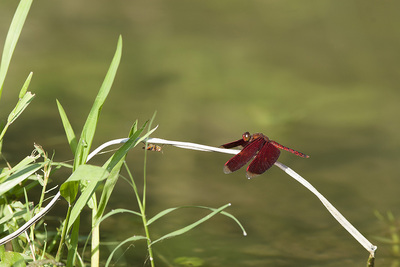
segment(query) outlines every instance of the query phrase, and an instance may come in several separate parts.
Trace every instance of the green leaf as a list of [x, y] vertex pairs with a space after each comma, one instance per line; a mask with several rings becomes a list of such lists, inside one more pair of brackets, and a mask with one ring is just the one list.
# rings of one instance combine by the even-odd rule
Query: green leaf
[[31, 71], [27, 78], [23, 86], [20, 91], [19, 96], [20, 99], [23, 98], [23, 97], [26, 93], [28, 88], [33, 75], [33, 71], [32, 73]]
[[9, 114], [7, 122], [1, 130], [0, 137], [0, 142], [2, 142], [4, 136], [9, 126], [18, 118], [33, 99], [35, 95], [30, 92], [26, 92], [22, 98], [20, 98], [12, 112]]
[[215, 210], [206, 216], [199, 220], [187, 226], [180, 229], [167, 234], [156, 240], [151, 242], [151, 245], [154, 245], [156, 243], [166, 239], [181, 235], [191, 230], [199, 225], [204, 222], [208, 220], [215, 215], [219, 213], [223, 210], [231, 205], [232, 204], [227, 204]]
[[91, 147], [95, 132], [100, 112], [111, 88], [113, 82], [120, 62], [122, 51], [122, 39], [120, 35], [118, 42], [117, 47], [115, 54], [105, 78], [101, 87], [97, 95], [94, 103], [88, 116], [82, 131], [75, 155], [74, 166], [74, 170], [80, 165], [85, 163]]
[[138, 130], [137, 129], [138, 120], [136, 120], [133, 124], [130, 130], [128, 137], [131, 137], [133, 134], [134, 133]]
[[83, 181], [87, 184], [79, 198], [76, 202], [71, 212], [70, 218], [68, 222], [67, 233], [71, 227], [74, 222], [79, 216], [81, 212], [84, 207], [88, 202], [98, 186], [98, 181], [99, 182], [105, 179], [109, 176], [109, 172], [101, 167], [89, 165], [84, 165], [80, 165], [72, 175], [68, 178], [66, 182], [61, 185], [60, 190], [61, 195], [66, 198], [69, 203], [71, 203], [75, 200], [78, 190], [78, 184]]
[[59, 112], [63, 125], [67, 138], [69, 144], [73, 154], [75, 155], [77, 146], [77, 140], [75, 134], [71, 125], [66, 114], [66, 113], [61, 104], [57, 99], [56, 101]]
[[13, 187], [17, 185], [26, 179], [45, 165], [45, 163], [35, 163], [26, 166], [15, 173], [11, 175], [2, 183], [1, 182], [0, 191], [0, 196], [2, 195], [13, 188]]
[[106, 181], [103, 188], [100, 200], [98, 205], [96, 214], [93, 220], [94, 223], [97, 224], [97, 222], [101, 217], [102, 216], [107, 205], [109, 199], [113, 191], [115, 185], [119, 177], [120, 170], [123, 163], [124, 157], [119, 163], [115, 165], [113, 169], [111, 171], [109, 177]]
[[16, 252], [8, 251], [9, 252], [4, 252], [3, 256], [1, 258], [0, 267], [10, 267], [8, 266], [17, 267], [24, 267], [26, 266], [24, 258], [21, 254]]
[[[86, 205], [89, 204], [89, 200], [90, 202], [92, 196], [99, 185], [96, 181], [91, 181], [86, 187], [74, 205], [71, 211], [71, 214], [68, 223], [67, 229], [67, 233], [68, 233], [72, 226], [72, 225], [76, 219], [80, 216], [81, 212]], [[83, 165], [82, 165], [80, 166], [85, 166]]]
[[[162, 211], [147, 221], [147, 226], [148, 226], [157, 220], [170, 213], [176, 210], [184, 208], [194, 208], [207, 209], [212, 211], [216, 211], [216, 209], [214, 208], [202, 206], [180, 206], [178, 207], [170, 208]], [[235, 221], [241, 229], [244, 235], [246, 236], [247, 234], [244, 228], [237, 218], [231, 214], [227, 212], [223, 211], [221, 211], [220, 214], [228, 217]]]
[[107, 267], [108, 267], [112, 258], [114, 254], [120, 247], [129, 242], [133, 242], [139, 240], [147, 239], [146, 237], [142, 236], [133, 236], [127, 239], [122, 242], [115, 248], [114, 249], [109, 256], [105, 265]]
[[2, 57], [0, 65], [0, 99], [1, 97], [4, 83], [5, 79], [11, 60], [14, 51], [25, 21], [29, 11], [31, 5], [33, 1], [31, 0], [21, 0], [19, 4], [15, 13], [8, 32], [4, 46], [3, 51]]
[[67, 180], [61, 185], [60, 190], [61, 195], [71, 204], [75, 199], [78, 192], [79, 184], [82, 181], [89, 181], [94, 184], [108, 177], [108, 172], [103, 168], [97, 166], [87, 165], [82, 165], [77, 168]]
[[118, 179], [120, 170], [125, 159], [127, 153], [132, 147], [136, 146], [139, 141], [138, 137], [143, 131], [146, 125], [146, 122], [139, 130], [133, 131], [137, 127], [135, 123], [132, 127], [129, 136], [129, 140], [122, 145], [104, 165], [109, 172], [110, 170], [110, 176], [107, 180], [103, 189], [99, 204], [98, 209], [96, 216], [94, 220], [96, 222], [103, 214], [111, 194]]
[[36, 96], [30, 92], [26, 92], [22, 98], [17, 102], [17, 104], [11, 113], [9, 114], [7, 122], [7, 125], [11, 125], [22, 113], [30, 103], [33, 99]]
[[[117, 180], [119, 176], [119, 172], [128, 151], [146, 138], [157, 129], [155, 128], [153, 129], [140, 138], [138, 138], [145, 128], [147, 121], [140, 129], [133, 133], [131, 128], [130, 134], [132, 134], [129, 138], [129, 140], [122, 145], [114, 154], [111, 159], [103, 165], [106, 166], [107, 170], [111, 172], [110, 178], [107, 180], [103, 190], [99, 204], [98, 211], [94, 221], [96, 221], [101, 217], [104, 211]], [[137, 127], [135, 123], [132, 128], [134, 129]]]
[[75, 219], [73, 230], [71, 236], [71, 241], [70, 245], [68, 249], [67, 266], [67, 267], [71, 267], [75, 266], [75, 261], [78, 247], [79, 235], [80, 218], [78, 217], [76, 221]]
[[105, 164], [106, 167], [108, 171], [111, 171], [114, 167], [117, 164], [123, 160], [129, 150], [134, 147], [139, 143], [146, 138], [152, 133], [154, 132], [156, 128], [150, 131], [140, 138], [138, 138], [139, 136], [143, 131], [147, 123], [147, 121], [140, 129], [135, 132], [130, 136], [128, 141], [123, 144], [113, 155], [110, 161]]
[[75, 182], [70, 181], [70, 182], [66, 184], [62, 184], [60, 188], [60, 192], [61, 196], [63, 196], [70, 205], [73, 203], [76, 197], [79, 190], [79, 182], [75, 181]]
[[0, 175], [0, 184], [5, 180], [12, 174], [17, 172], [25, 168], [30, 164], [34, 162], [41, 156], [39, 155], [32, 155], [26, 157], [11, 169], [7, 169], [2, 171]]
[[142, 217], [142, 215], [138, 212], [126, 209], [125, 209], [119, 208], [121, 209], [116, 209], [109, 212], [105, 215], [101, 217], [101, 219], [94, 225], [96, 226], [102, 222], [106, 219], [116, 214], [123, 213], [130, 213], [136, 215], [140, 217]]

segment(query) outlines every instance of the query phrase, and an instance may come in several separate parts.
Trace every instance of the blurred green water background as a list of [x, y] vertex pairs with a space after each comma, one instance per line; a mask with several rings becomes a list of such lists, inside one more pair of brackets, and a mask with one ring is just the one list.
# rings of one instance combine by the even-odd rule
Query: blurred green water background
[[[278, 142], [311, 155], [307, 160], [283, 152], [279, 160], [301, 174], [326, 196], [373, 243], [379, 245], [379, 255], [389, 267], [389, 248], [374, 240], [373, 236], [385, 234], [385, 230], [373, 214], [374, 209], [381, 211], [391, 210], [399, 216], [399, 110], [400, 39], [398, 10], [400, 5], [397, 1], [162, 1], [43, 1], [34, 2], [15, 53], [5, 85], [0, 107], [1, 118], [5, 119], [15, 102], [20, 88], [29, 72], [33, 70], [34, 76], [30, 88], [37, 96], [28, 111], [11, 127], [6, 137], [3, 150], [10, 162], [17, 162], [32, 151], [34, 142], [41, 144], [48, 152], [55, 151], [55, 160], [62, 161], [72, 159], [55, 104], [56, 97], [62, 103], [76, 132], [80, 130], [111, 60], [119, 33], [123, 36], [123, 58], [111, 93], [103, 109], [94, 145], [126, 136], [134, 119], [144, 122], [157, 110], [156, 123], [160, 125], [153, 137], [201, 143], [215, 146], [238, 139], [244, 131], [262, 132]], [[224, 217], [214, 218], [189, 234], [155, 245], [159, 266], [180, 266], [173, 260], [179, 257], [198, 257], [204, 261], [203, 266], [364, 266], [368, 253], [339, 226], [313, 195], [275, 167], [251, 181], [246, 179], [244, 169], [226, 176], [221, 167], [231, 156], [165, 147], [163, 153], [150, 153], [148, 165], [148, 213], [152, 215], [166, 208], [191, 204], [218, 207], [229, 202], [233, 206], [228, 210], [239, 218], [247, 230], [248, 236], [243, 238], [239, 228]], [[120, 240], [141, 231], [139, 222], [127, 215], [104, 222], [103, 241]], [[153, 236], [157, 237], [200, 218], [200, 211], [182, 211], [154, 225]], [[113, 207], [136, 208], [133, 192], [121, 180], [113, 196]], [[0, 4], [0, 37], [4, 40], [17, 3], [3, 0]], [[145, 260], [143, 244], [137, 244], [122, 255], [120, 265], [142, 266]], [[128, 162], [139, 184], [143, 173], [143, 151], [140, 147], [129, 154]], [[161, 257], [170, 264], [162, 263]]]

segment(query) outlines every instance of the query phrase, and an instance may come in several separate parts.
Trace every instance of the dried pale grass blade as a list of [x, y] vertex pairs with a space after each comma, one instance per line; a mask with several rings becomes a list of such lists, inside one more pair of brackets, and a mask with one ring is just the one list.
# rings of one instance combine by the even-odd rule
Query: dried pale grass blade
[[319, 199], [327, 209], [338, 222], [357, 240], [366, 250], [370, 252], [370, 253], [373, 258], [377, 247], [371, 243], [351, 224], [332, 204], [321, 194], [307, 181], [302, 177], [291, 169], [280, 162], [276, 162], [275, 165], [280, 168], [293, 178], [304, 186], [311, 191], [314, 195], [318, 197]]
[[[279, 167], [289, 175], [308, 189], [315, 195], [316, 195], [323, 204], [337, 221], [359, 242], [370, 254], [373, 258], [377, 247], [371, 243], [349, 222], [335, 207], [306, 180], [291, 169], [280, 162], [276, 162], [275, 165]], [[240, 152], [240, 150], [224, 149], [201, 145], [193, 143], [174, 141], [167, 140], [156, 138], [149, 138], [147, 141], [148, 143], [163, 144], [171, 145], [182, 148], [195, 150], [208, 151], [218, 152], [230, 154], [236, 154]]]
[[[280, 162], [276, 162], [275, 165], [280, 168], [297, 181], [307, 188], [315, 195], [316, 195], [323, 204], [337, 221], [369, 252], [372, 259], [377, 248], [377, 247], [368, 241], [332, 204], [321, 194], [307, 181], [291, 169]], [[217, 152], [229, 154], [236, 154], [240, 152], [240, 150], [228, 149], [219, 148], [192, 143], [166, 140], [158, 138], [146, 138], [147, 143], [172, 145], [181, 148], [212, 152]], [[22, 229], [27, 229], [32, 222], [38, 220], [48, 212], [60, 196], [59, 191], [51, 202], [39, 213], [17, 231], [10, 235], [0, 240], [0, 246], [8, 241], [5, 240], [10, 240], [14, 237], [18, 236], [18, 232], [22, 233]], [[112, 145], [124, 143], [128, 141], [128, 138], [109, 141], [93, 151], [88, 157], [88, 160], [105, 148]]]

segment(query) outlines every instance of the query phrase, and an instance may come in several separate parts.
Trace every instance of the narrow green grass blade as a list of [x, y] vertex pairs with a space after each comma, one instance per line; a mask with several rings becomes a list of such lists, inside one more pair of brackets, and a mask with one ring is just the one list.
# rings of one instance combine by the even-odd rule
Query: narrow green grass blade
[[112, 192], [116, 183], [118, 179], [120, 170], [125, 159], [127, 153], [130, 149], [134, 147], [140, 142], [140, 138], [138, 138], [145, 128], [147, 121], [140, 129], [133, 132], [134, 129], [137, 129], [137, 123], [135, 122], [130, 131], [129, 136], [129, 140], [120, 147], [109, 160], [103, 166], [110, 172], [110, 176], [107, 180], [103, 189], [101, 197], [99, 203], [98, 207], [98, 211], [95, 218], [95, 221], [99, 220], [103, 214]]
[[136, 120], [133, 124], [133, 126], [131, 128], [129, 135], [128, 134], [129, 137], [133, 135], [133, 133], [137, 131], [138, 120]]
[[157, 112], [156, 110], [153, 114], [153, 115], [149, 122], [148, 127], [148, 131], [150, 131], [152, 124], [156, 116]]
[[[5, 127], [0, 127], [1, 129], [0, 138], [0, 142], [2, 142], [4, 136], [9, 126], [18, 118], [33, 99], [35, 95], [30, 92], [26, 92], [23, 96], [23, 97], [19, 99], [16, 105], [10, 114], [9, 114], [6, 125], [3, 126]], [[20, 90], [23, 91], [23, 90], [24, 89]]]
[[2, 57], [0, 65], [0, 100], [1, 98], [2, 92], [5, 79], [11, 60], [14, 51], [25, 21], [32, 3], [32, 0], [21, 0], [19, 4], [15, 13], [8, 32], [4, 46], [3, 51]]
[[140, 129], [135, 132], [130, 136], [128, 141], [126, 142], [115, 152], [110, 161], [105, 164], [107, 170], [110, 171], [114, 168], [114, 166], [123, 160], [129, 150], [134, 147], [139, 143], [146, 138], [152, 133], [154, 132], [156, 128], [153, 129], [140, 138], [139, 137], [139, 136], [143, 131], [147, 123], [147, 121]]
[[103, 214], [107, 205], [116, 183], [119, 177], [121, 166], [122, 168], [123, 160], [126, 158], [124, 157], [120, 162], [116, 164], [114, 168], [111, 171], [109, 176], [104, 185], [100, 199], [97, 209], [97, 212], [93, 220], [93, 222], [97, 225]]
[[15, 186], [23, 181], [40, 169], [46, 164], [44, 163], [35, 163], [30, 165], [29, 165], [8, 177], [1, 185], [0, 188], [0, 196], [2, 195], [11, 189]]
[[69, 244], [67, 262], [67, 267], [71, 267], [75, 266], [75, 261], [77, 253], [79, 237], [80, 219], [79, 217], [75, 220], [73, 229], [71, 235], [71, 243]]
[[28, 88], [33, 75], [33, 71], [32, 73], [31, 71], [27, 78], [23, 86], [20, 91], [19, 96], [19, 98], [23, 98], [23, 97], [26, 93]]
[[[214, 208], [203, 206], [180, 206], [178, 207], [170, 208], [162, 211], [147, 221], [147, 226], [166, 215], [176, 210], [184, 208], [194, 208], [207, 209], [213, 211], [217, 210]], [[227, 212], [223, 211], [221, 211], [220, 214], [228, 217], [235, 221], [241, 229], [245, 237], [247, 234], [243, 226], [237, 218], [231, 214]]]
[[[29, 217], [31, 212], [29, 210], [28, 212], [25, 210], [21, 210], [19, 211], [9, 211], [9, 213], [3, 214], [2, 213], [3, 218], [2, 216], [0, 220], [0, 226], [1, 224], [4, 230], [8, 230], [8, 226], [4, 224], [12, 219], [16, 221], [18, 219], [25, 217]], [[7, 206], [4, 206], [11, 210], [13, 210]]]
[[26, 92], [24, 96], [20, 99], [19, 100], [16, 105], [12, 112], [9, 114], [7, 122], [7, 125], [11, 125], [22, 113], [30, 103], [33, 99], [36, 96], [30, 92]]
[[74, 170], [80, 165], [85, 163], [91, 147], [100, 113], [106, 99], [113, 83], [120, 62], [122, 51], [122, 37], [120, 36], [118, 40], [117, 48], [114, 56], [102, 85], [97, 95], [94, 103], [88, 116], [82, 131], [80, 139], [77, 148], [75, 156], [74, 165]]
[[[69, 232], [75, 221], [80, 215], [83, 209], [86, 205], [90, 201], [92, 196], [99, 185], [100, 184], [92, 180], [84, 190], [77, 200], [72, 209], [71, 212], [67, 227], [67, 233]], [[85, 165], [80, 165], [83, 166]]]
[[72, 173], [72, 175], [61, 185], [60, 190], [61, 195], [71, 204], [75, 199], [77, 192], [72, 191], [73, 193], [71, 194], [71, 190], [69, 187], [78, 183], [82, 181], [89, 181], [95, 183], [100, 181], [108, 177], [108, 172], [104, 168], [96, 166], [90, 165], [84, 165], [78, 166], [78, 169]]
[[38, 155], [34, 156], [27, 156], [11, 169], [3, 170], [0, 175], [0, 184], [4, 181], [12, 174], [17, 172], [24, 168], [28, 165], [36, 161], [40, 156]]
[[63, 125], [67, 138], [69, 144], [73, 154], [75, 155], [77, 146], [77, 140], [75, 134], [67, 116], [64, 109], [61, 104], [57, 99], [56, 101], [59, 112]]
[[229, 203], [215, 210], [206, 216], [199, 220], [185, 227], [167, 234], [156, 240], [150, 243], [153, 245], [156, 243], [166, 239], [181, 235], [191, 230], [199, 225], [204, 222], [208, 220], [215, 215], [219, 213], [223, 210], [231, 205], [230, 203]]
[[[93, 229], [99, 225], [102, 222], [106, 219], [116, 214], [123, 213], [130, 213], [137, 216], [141, 217], [141, 214], [137, 212], [126, 209], [116, 209], [111, 211], [104, 216], [93, 226], [92, 227], [91, 234], [93, 231]], [[86, 247], [90, 238], [90, 234], [91, 235], [90, 233], [87, 237], [84, 247], [82, 251], [83, 256], [85, 253]]]
[[147, 239], [146, 237], [142, 236], [133, 236], [127, 239], [122, 242], [115, 248], [114, 249], [109, 256], [106, 263], [105, 267], [108, 267], [114, 254], [120, 247], [129, 242], [133, 242], [139, 240]]
[[67, 233], [77, 217], [78, 218], [83, 208], [88, 202], [99, 184], [97, 183], [107, 178], [109, 174], [105, 169], [100, 167], [89, 165], [81, 165], [65, 182], [61, 185], [60, 190], [61, 195], [71, 204], [75, 199], [77, 194], [77, 184], [82, 181], [86, 181], [88, 182], [86, 187], [83, 191], [79, 198], [76, 202], [71, 212], [70, 218], [68, 224]]
[[102, 222], [106, 219], [116, 214], [125, 213], [130, 213], [134, 215], [136, 215], [140, 217], [143, 216], [138, 212], [126, 209], [118, 208], [120, 209], [115, 209], [109, 212], [103, 216], [101, 218], [96, 224], [95, 226], [96, 226]]

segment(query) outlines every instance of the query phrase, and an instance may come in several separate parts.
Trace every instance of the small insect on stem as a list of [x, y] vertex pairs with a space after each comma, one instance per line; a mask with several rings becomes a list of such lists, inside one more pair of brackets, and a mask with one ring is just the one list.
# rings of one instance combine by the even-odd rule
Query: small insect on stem
[[147, 144], [147, 147], [144, 147], [142, 148], [150, 151], [162, 152], [162, 147], [160, 145], [154, 144]]

